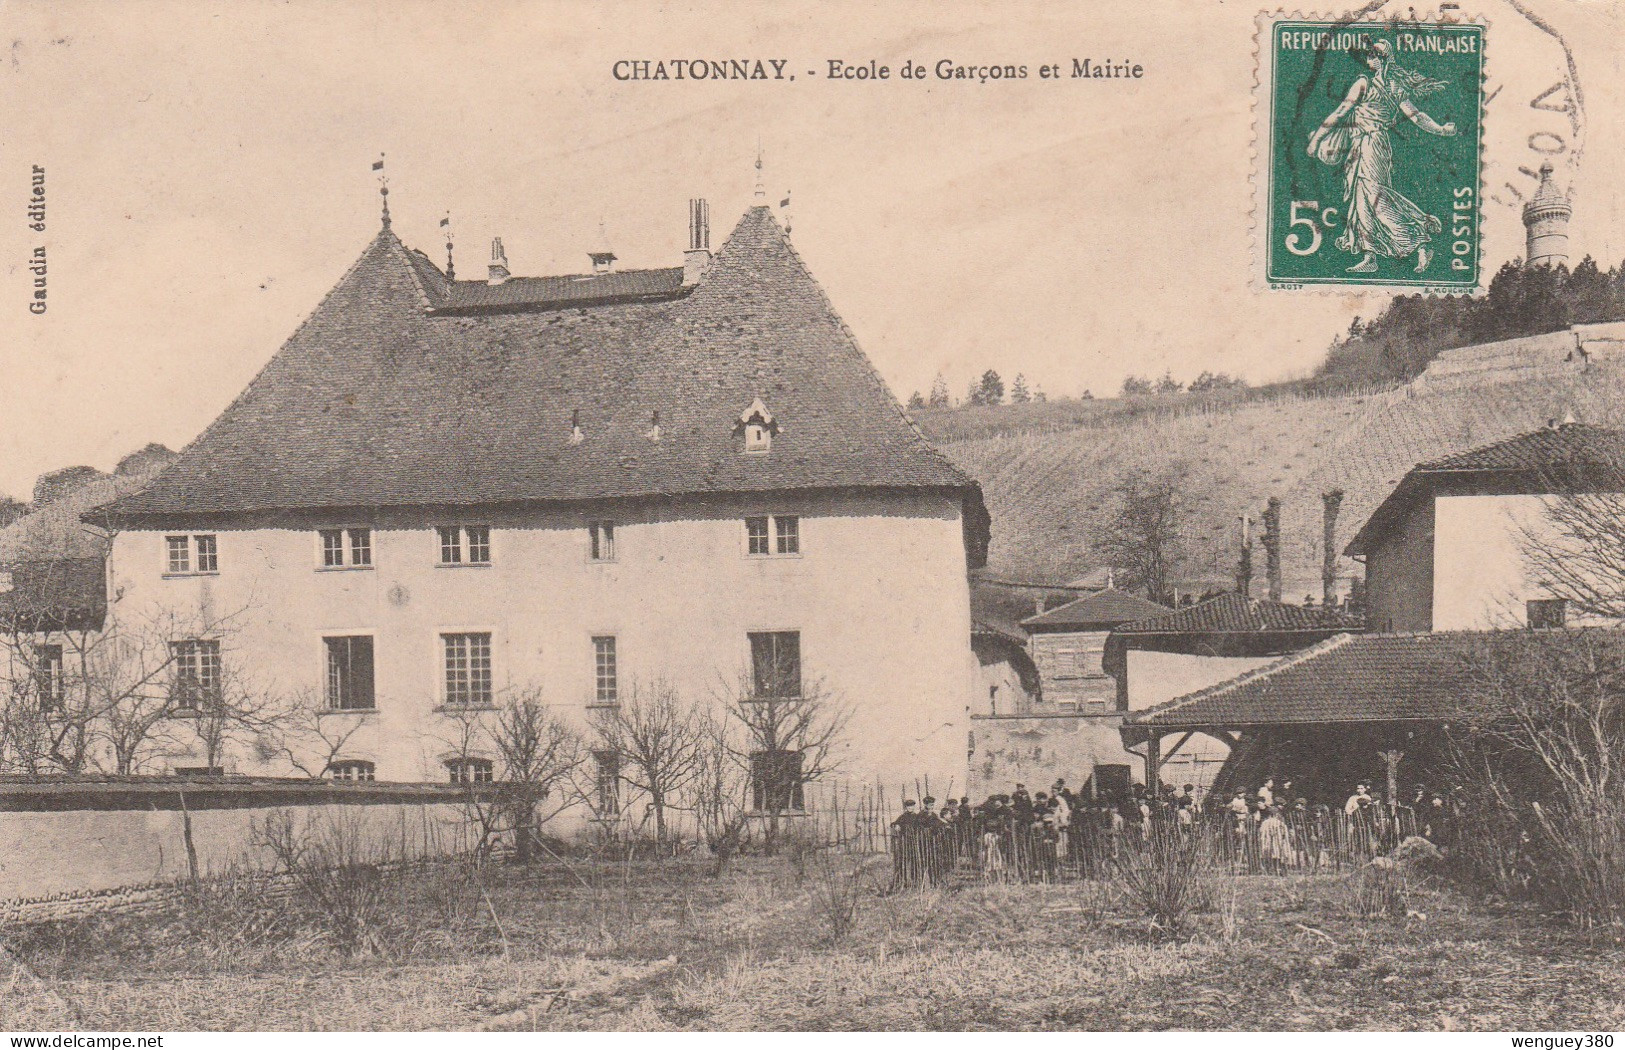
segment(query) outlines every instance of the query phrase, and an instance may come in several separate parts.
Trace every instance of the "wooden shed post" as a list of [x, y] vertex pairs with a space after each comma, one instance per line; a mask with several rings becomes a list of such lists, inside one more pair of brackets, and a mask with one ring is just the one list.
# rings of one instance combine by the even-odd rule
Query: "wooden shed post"
[[1387, 791], [1388, 803], [1391, 814], [1397, 815], [1398, 795], [1398, 766], [1404, 756], [1404, 752], [1397, 750], [1386, 750], [1381, 753], [1386, 767]]
[[1161, 763], [1160, 746], [1162, 735], [1157, 729], [1151, 729], [1147, 738], [1145, 758], [1145, 783], [1149, 799], [1156, 799], [1160, 792], [1160, 767]]

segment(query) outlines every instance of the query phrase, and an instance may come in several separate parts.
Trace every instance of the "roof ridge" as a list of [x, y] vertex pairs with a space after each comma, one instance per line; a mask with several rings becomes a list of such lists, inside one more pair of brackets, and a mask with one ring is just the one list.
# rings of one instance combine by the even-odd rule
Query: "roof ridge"
[[[374, 237], [338, 279], [282, 342], [234, 399], [227, 404], [197, 435], [177, 452], [174, 463], [178, 463], [190, 450], [202, 440], [217, 423], [239, 405], [247, 401], [261, 385], [266, 375], [276, 364], [283, 351], [298, 338], [323, 311], [339, 290], [344, 287], [366, 260], [378, 241], [393, 241], [395, 246], [405, 249], [399, 239], [386, 225]], [[148, 486], [144, 485], [134, 492], [119, 496], [112, 502], [93, 509], [87, 514], [94, 515], [96, 511], [105, 511], [125, 499], [138, 494]], [[166, 472], [158, 471], [149, 483]]]
[[1593, 423], [1576, 421], [1550, 426], [1542, 426], [1507, 437], [1465, 449], [1435, 459], [1417, 463], [1412, 469], [1418, 471], [1430, 471], [1448, 469], [1443, 464], [1462, 459], [1546, 434], [1559, 433], [1565, 430], [1586, 430], [1615, 435], [1625, 436], [1625, 430]]
[[[683, 270], [683, 265], [657, 267], [630, 267], [601, 272], [585, 272], [531, 275], [516, 275], [508, 277], [504, 282], [509, 284], [521, 281], [549, 281], [576, 278], [593, 278], [629, 274], [665, 272]], [[458, 279], [454, 284], [484, 285], [489, 282], [478, 278]]]
[[[951, 471], [961, 476], [968, 483], [977, 483], [948, 458], [926, 435], [904, 408], [862, 348], [855, 334], [829, 298], [827, 293], [801, 257], [767, 205], [754, 205], [750, 210], [760, 209], [764, 212], [772, 230], [792, 260], [809, 282], [823, 305], [846, 338], [848, 346], [871, 382], [888, 403], [908, 429], [919, 446]], [[739, 231], [737, 226], [728, 241]]]
[[412, 263], [411, 256], [414, 252], [426, 260], [439, 273], [438, 269], [424, 252], [408, 248], [390, 231], [389, 232], [394, 241], [395, 246], [406, 255], [407, 267], [408, 274], [417, 290], [421, 306], [425, 313], [433, 309], [433, 304], [430, 297], [428, 289], [422, 280], [417, 266]]
[[1359, 636], [1353, 632], [1342, 632], [1306, 648], [1286, 655], [1279, 659], [1220, 682], [1174, 698], [1144, 710], [1134, 715], [1135, 722], [1176, 710], [1185, 705], [1215, 696], [1258, 680], [1297, 664], [1343, 647]]

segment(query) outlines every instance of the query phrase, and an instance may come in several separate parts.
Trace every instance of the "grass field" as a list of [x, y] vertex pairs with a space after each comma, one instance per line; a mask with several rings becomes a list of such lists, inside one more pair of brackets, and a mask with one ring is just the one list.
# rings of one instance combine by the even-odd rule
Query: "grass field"
[[1217, 909], [1197, 915], [1194, 931], [1178, 941], [1161, 941], [1106, 883], [969, 886], [956, 890], [878, 892], [889, 873], [884, 857], [864, 860], [851, 930], [831, 936], [831, 891], [851, 884], [851, 859], [807, 866], [801, 878], [788, 860], [753, 858], [718, 879], [696, 862], [590, 862], [492, 870], [481, 888], [449, 873], [423, 873], [387, 891], [368, 950], [342, 958], [296, 908], [217, 902], [163, 917], [103, 919], [3, 931], [12, 957], [0, 960], [0, 1030], [431, 1029], [579, 1030], [976, 1029], [1616, 1030], [1625, 1027], [1625, 954], [1523, 908], [1481, 901], [1440, 885], [1413, 884], [1407, 917], [1362, 919], [1347, 880], [1334, 876], [1231, 879]]

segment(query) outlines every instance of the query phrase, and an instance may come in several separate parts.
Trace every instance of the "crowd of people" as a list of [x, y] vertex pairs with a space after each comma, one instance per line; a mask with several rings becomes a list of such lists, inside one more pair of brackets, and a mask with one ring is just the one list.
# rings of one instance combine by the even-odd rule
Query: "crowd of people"
[[1042, 880], [1103, 875], [1128, 850], [1143, 850], [1163, 837], [1204, 837], [1226, 861], [1254, 872], [1277, 874], [1366, 862], [1415, 834], [1441, 845], [1448, 841], [1453, 808], [1445, 796], [1419, 785], [1407, 796], [1378, 800], [1367, 782], [1358, 783], [1342, 802], [1314, 802], [1294, 791], [1293, 781], [1268, 778], [1255, 790], [1238, 789], [1225, 793], [1163, 785], [1155, 795], [1139, 784], [1120, 794], [1097, 798], [1070, 790], [1063, 778], [1035, 794], [1018, 782], [1010, 793], [991, 794], [974, 806], [968, 798], [906, 800], [889, 833], [895, 879], [901, 884], [933, 884], [947, 881], [956, 871], [993, 879]]

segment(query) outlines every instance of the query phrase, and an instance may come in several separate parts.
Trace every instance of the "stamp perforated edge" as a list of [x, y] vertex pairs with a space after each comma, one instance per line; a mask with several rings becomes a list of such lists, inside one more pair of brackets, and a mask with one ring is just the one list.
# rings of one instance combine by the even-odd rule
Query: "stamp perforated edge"
[[1261, 133], [1260, 115], [1266, 122], [1272, 118], [1273, 92], [1267, 92], [1263, 64], [1275, 22], [1286, 20], [1350, 24], [1361, 21], [1379, 20], [1392, 0], [1373, 0], [1350, 12], [1336, 16], [1279, 8], [1261, 11], [1254, 21], [1252, 94], [1250, 99], [1251, 133], [1249, 152], [1250, 213], [1249, 218], [1249, 289], [1258, 293], [1345, 295], [1352, 293], [1415, 294], [1437, 297], [1478, 297], [1487, 293], [1488, 281], [1484, 272], [1483, 246], [1488, 215], [1484, 205], [1484, 173], [1487, 163], [1485, 128], [1489, 119], [1486, 93], [1493, 50], [1489, 44], [1491, 21], [1481, 16], [1464, 16], [1451, 4], [1448, 19], [1436, 15], [1419, 15], [1414, 7], [1405, 8], [1404, 21], [1412, 24], [1473, 25], [1483, 27], [1483, 57], [1480, 65], [1477, 180], [1478, 231], [1474, 246], [1477, 281], [1472, 287], [1459, 286], [1350, 281], [1291, 284], [1268, 280], [1268, 236], [1269, 183], [1267, 134]]

